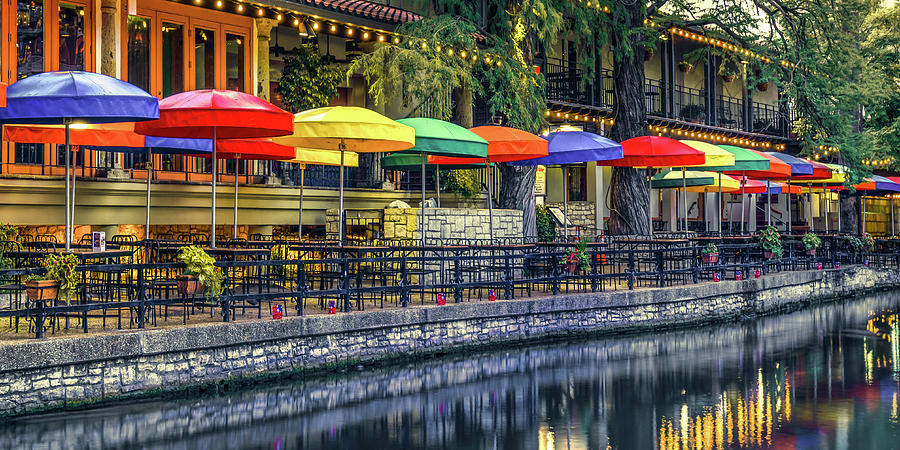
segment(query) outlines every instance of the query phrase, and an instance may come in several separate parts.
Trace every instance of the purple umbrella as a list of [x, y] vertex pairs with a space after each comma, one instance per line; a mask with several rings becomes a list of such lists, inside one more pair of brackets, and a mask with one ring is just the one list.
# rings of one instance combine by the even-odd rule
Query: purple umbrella
[[[776, 158], [789, 165], [790, 166], [791, 174], [787, 181], [788, 187], [790, 187], [791, 177], [795, 176], [809, 175], [813, 175], [813, 165], [809, 162], [788, 154], [777, 152], [766, 152], [767, 154]], [[790, 194], [789, 192], [787, 201], [788, 209], [788, 226], [787, 231], [790, 235], [792, 228], [792, 216]]]
[[[548, 156], [527, 160], [509, 162], [510, 165], [559, 165], [574, 164], [595, 161], [603, 161], [619, 159], [623, 158], [623, 149], [621, 145], [605, 137], [590, 132], [574, 131], [559, 131], [551, 133], [544, 138], [548, 140]], [[567, 184], [567, 173], [563, 169], [564, 217], [564, 236], [568, 243]]]

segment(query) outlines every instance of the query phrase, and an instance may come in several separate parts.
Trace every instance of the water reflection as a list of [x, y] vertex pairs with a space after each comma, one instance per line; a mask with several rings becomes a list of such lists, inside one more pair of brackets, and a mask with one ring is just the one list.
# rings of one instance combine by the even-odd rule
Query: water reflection
[[77, 448], [188, 448], [345, 449], [356, 448], [431, 449], [585, 449], [622, 448], [703, 449], [772, 447], [781, 448], [887, 448], [898, 442], [898, 380], [900, 376], [900, 295], [880, 295], [749, 322], [685, 331], [552, 344], [427, 361], [409, 365], [320, 378], [221, 395], [207, 394], [197, 398], [125, 405], [19, 419], [0, 426], [0, 448], [72, 447]]

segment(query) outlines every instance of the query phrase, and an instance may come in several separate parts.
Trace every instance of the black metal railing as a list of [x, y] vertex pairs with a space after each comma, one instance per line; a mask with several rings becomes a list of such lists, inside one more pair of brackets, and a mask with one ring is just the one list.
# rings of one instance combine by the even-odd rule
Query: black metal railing
[[[270, 315], [274, 308], [292, 316], [313, 312], [338, 313], [365, 309], [459, 302], [505, 300], [564, 292], [589, 292], [683, 285], [718, 279], [748, 278], [769, 272], [831, 268], [863, 263], [879, 267], [898, 267], [900, 240], [883, 240], [870, 252], [853, 253], [844, 236], [826, 236], [816, 255], [808, 255], [797, 237], [785, 238], [783, 257], [769, 259], [754, 238], [637, 239], [607, 238], [601, 242], [587, 244], [587, 265], [581, 269], [562, 263], [573, 247], [560, 243], [526, 243], [520, 239], [489, 243], [461, 240], [429, 240], [429, 245], [421, 248], [418, 241], [369, 241], [366, 246], [341, 247], [328, 242], [301, 242], [257, 236], [258, 241], [223, 242], [234, 250], [215, 264], [224, 275], [224, 292], [219, 297], [207, 297], [200, 293], [189, 294], [179, 288], [183, 266], [173, 259], [180, 245], [167, 241], [122, 241], [122, 248], [132, 249], [126, 258], [106, 264], [85, 264], [77, 267], [78, 281], [76, 291], [68, 303], [58, 295], [46, 300], [29, 300], [25, 277], [42, 272], [33, 259], [23, 259], [7, 249], [5, 259], [14, 267], [0, 270], [0, 336], [31, 332], [38, 338], [50, 333], [88, 332], [92, 330], [140, 328], [245, 318], [259, 319]], [[701, 253], [710, 241], [718, 246], [715, 258]]]

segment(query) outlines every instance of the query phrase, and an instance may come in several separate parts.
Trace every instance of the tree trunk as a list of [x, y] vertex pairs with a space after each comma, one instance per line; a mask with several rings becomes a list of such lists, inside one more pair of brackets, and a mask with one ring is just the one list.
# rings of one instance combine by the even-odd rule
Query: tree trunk
[[[637, 33], [620, 35], [614, 31], [610, 35], [612, 48], [614, 87], [613, 112], [614, 124], [611, 131], [611, 138], [618, 142], [645, 135], [646, 122], [644, 80], [644, 47], [642, 34]], [[626, 234], [631, 235], [651, 233], [649, 221], [650, 209], [649, 195], [644, 171], [632, 168], [618, 167], [612, 169], [610, 184], [610, 233], [615, 234]], [[640, 29], [643, 25], [643, 2], [623, 2], [624, 16], [619, 18], [620, 8], [615, 9], [615, 20], [625, 23], [629, 29]], [[628, 51], [629, 46], [633, 52]]]
[[844, 233], [848, 233], [852, 235], [857, 235], [861, 234], [860, 227], [860, 211], [861, 205], [858, 194], [850, 194], [849, 192], [839, 191], [840, 219], [841, 226], [840, 231]]
[[455, 91], [456, 102], [454, 114], [454, 122], [457, 124], [466, 128], [471, 128], [474, 126], [473, 109], [473, 93], [470, 85], [469, 87], [461, 87]]
[[500, 164], [501, 180], [499, 198], [499, 206], [503, 209], [515, 209], [523, 211], [523, 232], [525, 237], [537, 237], [535, 205], [535, 198], [533, 194], [536, 177], [536, 166], [512, 166], [505, 164]]

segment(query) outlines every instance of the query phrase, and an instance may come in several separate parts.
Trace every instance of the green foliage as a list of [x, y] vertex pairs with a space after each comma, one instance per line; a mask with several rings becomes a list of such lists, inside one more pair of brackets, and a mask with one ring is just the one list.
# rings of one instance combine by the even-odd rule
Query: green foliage
[[478, 171], [474, 169], [466, 169], [462, 170], [441, 170], [441, 187], [447, 191], [459, 194], [466, 199], [474, 198], [481, 194], [481, 189]]
[[542, 242], [551, 242], [555, 240], [557, 236], [555, 224], [553, 218], [552, 218], [548, 208], [544, 205], [536, 205], [536, 214], [537, 232], [538, 240]]
[[802, 238], [802, 242], [806, 250], [811, 250], [816, 249], [821, 245], [822, 241], [820, 237], [816, 234], [811, 232], [807, 232]]
[[701, 250], [702, 255], [716, 254], [718, 253], [718, 249], [716, 245], [715, 244], [710, 242]]
[[764, 250], [773, 253], [777, 258], [781, 258], [783, 254], [782, 244], [780, 235], [777, 229], [773, 226], [770, 225], [759, 231], [759, 241]]
[[337, 89], [342, 79], [342, 74], [339, 68], [330, 66], [328, 60], [319, 54], [315, 45], [311, 44], [303, 44], [296, 48], [293, 55], [285, 58], [281, 77], [276, 88], [277, 92], [283, 96], [285, 105], [293, 112], [297, 112], [309, 109], [327, 106], [337, 94]]
[[76, 292], [78, 277], [75, 269], [79, 265], [80, 261], [76, 255], [71, 253], [62, 253], [60, 254], [47, 254], [42, 261], [42, 267], [46, 270], [42, 276], [30, 276], [30, 280], [56, 280], [59, 284], [59, 291], [64, 297], [68, 305]]
[[853, 236], [849, 237], [848, 240], [852, 251], [856, 253], [865, 252], [874, 252], [874, 238], [868, 233], [863, 233], [860, 237]]
[[221, 268], [215, 267], [216, 260], [209, 255], [202, 249], [196, 246], [187, 246], [180, 249], [177, 259], [186, 265], [185, 275], [196, 275], [199, 281], [205, 288], [205, 296], [210, 299], [216, 299], [222, 294], [224, 277]]
[[580, 240], [576, 245], [575, 249], [567, 249], [567, 255], [562, 259], [561, 264], [576, 264], [582, 272], [590, 271], [590, 260], [587, 248], [587, 240]]
[[0, 222], [0, 241], [17, 241], [20, 231], [18, 226], [4, 223]]

